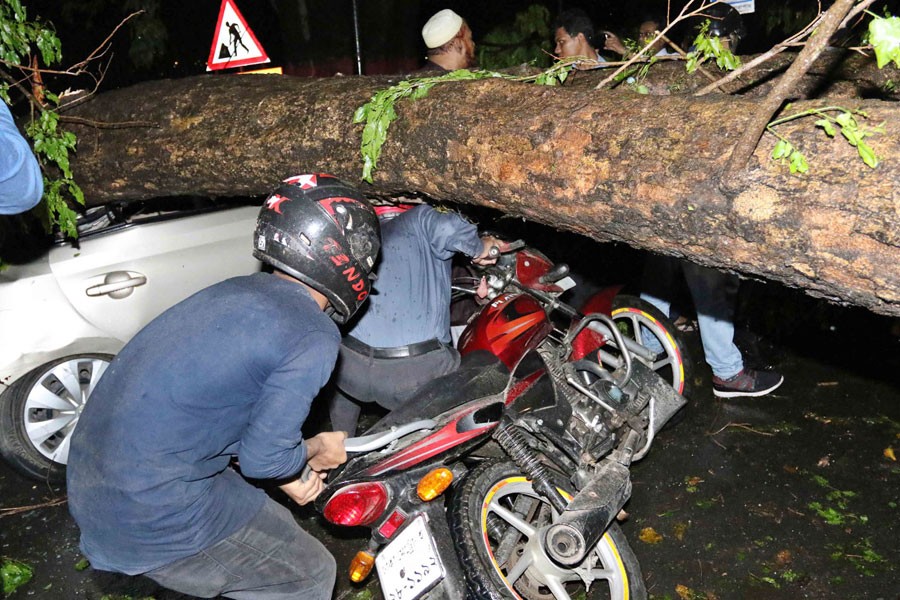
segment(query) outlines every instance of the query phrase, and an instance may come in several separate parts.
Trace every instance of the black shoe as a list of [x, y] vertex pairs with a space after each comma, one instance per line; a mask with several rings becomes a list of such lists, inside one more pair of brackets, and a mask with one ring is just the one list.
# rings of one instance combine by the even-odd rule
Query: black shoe
[[721, 398], [744, 397], [758, 397], [766, 395], [778, 388], [783, 382], [783, 375], [770, 371], [756, 371], [745, 367], [736, 375], [728, 379], [724, 379], [713, 376], [713, 392], [715, 396]]

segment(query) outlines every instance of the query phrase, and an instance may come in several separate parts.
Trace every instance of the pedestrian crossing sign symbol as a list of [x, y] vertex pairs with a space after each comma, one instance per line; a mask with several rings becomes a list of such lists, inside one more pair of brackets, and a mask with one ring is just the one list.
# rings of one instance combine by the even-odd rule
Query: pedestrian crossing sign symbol
[[222, 0], [215, 32], [207, 65], [207, 71], [217, 70], [270, 62], [269, 58], [251, 30], [233, 0]]

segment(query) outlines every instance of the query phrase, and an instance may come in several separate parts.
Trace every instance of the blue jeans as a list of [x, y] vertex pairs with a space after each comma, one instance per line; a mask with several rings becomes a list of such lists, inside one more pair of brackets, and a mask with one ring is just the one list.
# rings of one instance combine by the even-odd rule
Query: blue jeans
[[246, 600], [327, 600], [331, 598], [336, 574], [335, 560], [322, 544], [299, 526], [288, 509], [268, 498], [262, 509], [248, 524], [230, 536], [195, 555], [177, 561], [144, 574], [162, 586], [182, 593], [204, 598], [212, 598], [220, 595], [230, 598]]
[[725, 380], [739, 373], [743, 367], [743, 359], [740, 351], [734, 343], [734, 331], [733, 318], [739, 278], [735, 275], [665, 256], [650, 255], [644, 269], [642, 298], [655, 306], [668, 317], [670, 310], [670, 295], [674, 287], [679, 270], [683, 272], [697, 312], [700, 336], [705, 358], [715, 376]]

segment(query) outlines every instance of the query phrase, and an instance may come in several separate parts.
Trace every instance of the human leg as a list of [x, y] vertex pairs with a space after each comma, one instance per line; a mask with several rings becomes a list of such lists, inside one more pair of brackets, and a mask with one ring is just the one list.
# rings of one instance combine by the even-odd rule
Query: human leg
[[670, 317], [671, 301], [676, 284], [676, 277], [679, 272], [680, 261], [669, 256], [649, 254], [645, 260], [642, 276], [641, 291], [640, 298], [650, 303], [660, 310], [665, 316]]
[[349, 397], [335, 386], [329, 397], [329, 414], [333, 431], [346, 431], [349, 438], [355, 436], [361, 411], [361, 407], [360, 403]]
[[373, 359], [342, 344], [339, 357], [334, 373], [334, 385], [329, 397], [329, 414], [334, 431], [346, 431], [349, 437], [353, 437], [356, 433], [362, 403], [372, 402], [370, 381], [373, 376]]
[[453, 348], [445, 346], [440, 349], [422, 355], [398, 359], [376, 359], [374, 371], [377, 375], [372, 381], [372, 393], [379, 405], [389, 410], [394, 410], [407, 402], [427, 383], [443, 375], [458, 370], [460, 362], [460, 354]]
[[240, 600], [283, 600], [301, 598], [312, 600], [326, 600], [331, 598], [336, 572], [335, 560], [322, 544], [298, 525], [288, 509], [269, 499], [257, 515], [245, 526], [230, 536], [199, 553], [144, 574], [164, 587], [202, 598], [211, 598], [219, 595]]
[[740, 351], [734, 343], [734, 331], [733, 318], [737, 288], [739, 283], [738, 276], [684, 261], [682, 266], [697, 312], [701, 340], [706, 360], [715, 376], [725, 379], [732, 377], [740, 372], [743, 367], [743, 361]]
[[746, 396], [755, 397], [766, 395], [780, 386], [784, 378], [778, 373], [744, 368], [743, 357], [734, 342], [734, 329], [733, 318], [739, 281], [737, 276], [691, 263], [685, 262], [683, 268], [697, 311], [700, 335], [705, 357], [713, 372], [713, 392], [715, 396], [725, 398]]

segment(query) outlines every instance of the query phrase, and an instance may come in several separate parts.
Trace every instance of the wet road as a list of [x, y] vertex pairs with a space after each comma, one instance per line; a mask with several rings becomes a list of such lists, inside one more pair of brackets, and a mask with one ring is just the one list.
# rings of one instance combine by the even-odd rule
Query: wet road
[[[778, 349], [763, 345], [757, 360], [774, 363], [786, 375], [784, 386], [766, 398], [714, 401], [705, 364], [697, 367], [697, 388], [684, 421], [661, 434], [647, 458], [633, 467], [634, 489], [623, 528], [641, 563], [652, 599], [900, 599], [900, 511], [900, 464], [891, 458], [889, 448], [900, 454], [900, 342], [888, 331], [891, 321], [829, 308], [814, 316], [820, 327], [783, 327]], [[186, 597], [160, 589], [148, 580], [81, 569], [76, 530], [64, 504], [62, 491], [21, 477], [0, 464], [0, 555], [30, 564], [35, 576], [11, 598], [119, 600], [126, 598], [182, 599]], [[344, 533], [339, 537], [320, 533], [337, 556], [339, 571], [335, 598], [380, 599], [377, 582], [356, 588], [346, 581], [346, 564], [365, 539]], [[305, 510], [296, 513], [307, 528], [323, 531], [316, 517]], [[689, 341], [698, 353], [700, 345], [694, 333]]]

